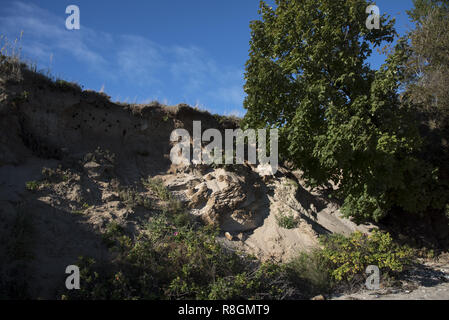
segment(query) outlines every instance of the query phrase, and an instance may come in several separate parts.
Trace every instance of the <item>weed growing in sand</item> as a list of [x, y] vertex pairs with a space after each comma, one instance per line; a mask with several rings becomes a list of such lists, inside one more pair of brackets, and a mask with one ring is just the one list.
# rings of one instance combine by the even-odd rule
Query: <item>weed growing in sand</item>
[[47, 187], [54, 183], [58, 183], [62, 181], [67, 181], [71, 178], [71, 174], [69, 170], [64, 170], [60, 167], [56, 168], [56, 169], [44, 167], [41, 172], [43, 178], [39, 181], [34, 180], [26, 182], [25, 186], [27, 190], [34, 192], [39, 190], [40, 187]]
[[178, 199], [174, 198], [172, 194], [164, 185], [162, 179], [153, 178], [149, 178], [146, 180], [142, 180], [143, 185], [147, 188], [154, 192], [159, 199], [165, 202], [161, 205], [162, 213], [168, 216], [174, 217], [179, 224], [188, 223], [191, 219], [190, 215], [186, 212], [182, 203]]
[[40, 186], [40, 183], [37, 181], [27, 181], [25, 185], [27, 190], [34, 192], [38, 190]]
[[87, 203], [84, 203], [81, 210], [73, 210], [72, 213], [78, 215], [84, 215], [86, 212], [90, 207]]
[[299, 187], [299, 186], [298, 182], [292, 179], [287, 179], [285, 183], [285, 185], [291, 187], [295, 189], [298, 189]]
[[171, 194], [167, 188], [164, 185], [162, 180], [157, 178], [149, 178], [146, 180], [142, 180], [143, 185], [147, 188], [151, 190], [153, 192], [162, 200], [166, 201], [170, 200], [171, 196]]
[[134, 209], [139, 206], [149, 210], [152, 209], [152, 204], [151, 200], [147, 197], [141, 195], [135, 190], [128, 188], [129, 189], [124, 189], [120, 190], [118, 194], [120, 199], [128, 209]]
[[297, 227], [298, 226], [298, 222], [294, 215], [290, 213], [286, 214], [280, 212], [279, 211], [277, 216], [276, 214], [276, 220], [279, 227], [286, 229], [293, 229]]

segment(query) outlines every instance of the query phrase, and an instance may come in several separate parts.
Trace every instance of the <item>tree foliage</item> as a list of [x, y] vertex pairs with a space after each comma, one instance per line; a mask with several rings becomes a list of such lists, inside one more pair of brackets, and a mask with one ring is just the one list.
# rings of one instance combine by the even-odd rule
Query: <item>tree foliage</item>
[[367, 220], [380, 220], [395, 206], [414, 213], [424, 210], [433, 203], [430, 196], [434, 174], [431, 167], [414, 157], [422, 145], [416, 124], [411, 116], [411, 104], [402, 104], [398, 94], [399, 88], [405, 77], [404, 65], [408, 55], [408, 48], [402, 40], [379, 71], [373, 70], [366, 61], [374, 48], [393, 41], [395, 37], [394, 21], [383, 15], [380, 29], [369, 30], [366, 26], [368, 2], [363, 0], [277, 0], [275, 9], [262, 2], [260, 8], [261, 20], [251, 22], [250, 57], [246, 65], [246, 79], [245, 90], [247, 94], [244, 104], [247, 111], [244, 121], [246, 127], [278, 127], [280, 131], [280, 152], [283, 159], [291, 161], [300, 169], [311, 186], [325, 185], [331, 182], [338, 187], [337, 196], [344, 201], [342, 212], [360, 222]]
[[434, 10], [437, 9], [449, 10], [449, 0], [413, 0], [414, 5], [413, 9], [407, 12], [412, 20], [413, 21], [418, 23], [424, 19], [431, 15]]
[[409, 33], [408, 56], [404, 66], [405, 72], [403, 101], [413, 105], [416, 109], [421, 125], [421, 133], [424, 138], [424, 147], [419, 157], [437, 169], [436, 174], [438, 179], [433, 187], [432, 197], [438, 202], [438, 207], [442, 207], [448, 202], [449, 194], [449, 75], [449, 33], [449, 1], [416, 0], [414, 9], [409, 12], [410, 18], [416, 22], [416, 28]]
[[[419, 106], [421, 110], [425, 111], [432, 117], [435, 122], [435, 126], [440, 127], [447, 126], [449, 115], [449, 78], [447, 77], [449, 70], [449, 35], [446, 30], [449, 30], [449, 2], [440, 6], [431, 5], [434, 1], [427, 0], [428, 6], [426, 10], [422, 9], [426, 13], [420, 13], [419, 18], [416, 10], [410, 13], [412, 17], [416, 17], [418, 20], [416, 29], [411, 32], [409, 36], [410, 40], [410, 51], [409, 58], [406, 65], [407, 69], [407, 96], [414, 104]], [[424, 1], [420, 1], [422, 7]]]

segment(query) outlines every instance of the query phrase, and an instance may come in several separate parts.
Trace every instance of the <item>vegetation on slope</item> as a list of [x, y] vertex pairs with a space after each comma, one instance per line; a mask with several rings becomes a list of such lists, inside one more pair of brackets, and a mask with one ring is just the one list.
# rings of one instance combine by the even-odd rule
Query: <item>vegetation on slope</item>
[[[370, 237], [357, 233], [348, 238], [341, 236], [330, 236], [322, 238], [322, 248], [309, 253], [303, 253], [291, 262], [286, 264], [271, 262], [262, 263], [244, 253], [231, 251], [223, 246], [218, 239], [219, 231], [215, 228], [197, 223], [178, 205], [176, 210], [163, 207], [148, 220], [143, 231], [137, 236], [131, 237], [116, 223], [110, 224], [104, 235], [104, 239], [116, 256], [113, 262], [103, 264], [87, 257], [81, 258], [78, 264], [81, 268], [82, 290], [68, 291], [62, 295], [62, 299], [280, 299], [309, 298], [317, 294], [329, 293], [334, 290], [347, 289], [349, 284], [360, 287], [366, 278], [365, 271], [368, 265], [374, 264], [379, 266], [384, 277], [397, 275], [411, 263], [412, 251], [408, 248], [396, 245], [388, 234], [376, 232]], [[155, 187], [159, 195], [168, 196], [173, 203], [177, 201], [159, 184]]]

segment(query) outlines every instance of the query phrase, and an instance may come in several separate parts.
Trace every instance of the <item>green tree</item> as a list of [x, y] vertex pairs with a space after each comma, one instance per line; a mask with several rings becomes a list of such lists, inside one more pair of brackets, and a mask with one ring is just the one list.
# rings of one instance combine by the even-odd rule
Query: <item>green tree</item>
[[440, 9], [449, 10], [449, 0], [413, 0], [414, 5], [413, 9], [407, 12], [412, 20], [413, 21], [418, 23], [427, 17], [436, 9]]
[[[411, 18], [417, 21], [415, 29], [409, 34], [410, 42], [410, 47], [409, 58], [406, 65], [407, 71], [407, 97], [411, 98], [412, 102], [417, 105], [422, 109], [433, 115], [436, 127], [443, 127], [447, 125], [449, 114], [449, 78], [447, 77], [449, 70], [449, 35], [447, 31], [449, 30], [449, 1], [415, 1], [415, 3], [420, 6], [409, 13]], [[434, 4], [437, 2], [442, 2], [439, 4]]]
[[449, 1], [416, 0], [414, 9], [408, 13], [411, 19], [416, 22], [416, 28], [408, 34], [409, 41], [408, 46], [408, 57], [405, 63], [405, 72], [403, 102], [411, 104], [416, 108], [421, 125], [421, 132], [425, 140], [424, 148], [419, 157], [438, 169], [437, 173], [438, 181], [433, 187], [432, 197], [438, 204], [433, 207], [442, 208], [448, 200], [449, 192], [449, 81], [449, 33]]
[[276, 0], [276, 8], [272, 8], [262, 1], [260, 8], [261, 20], [251, 22], [250, 57], [246, 65], [246, 79], [245, 90], [247, 94], [244, 105], [247, 110], [243, 125], [247, 127], [276, 127], [280, 129], [280, 152], [283, 159], [291, 161], [300, 169], [311, 186], [325, 185], [331, 182], [338, 187], [337, 196], [344, 200], [342, 210], [345, 215], [354, 217], [356, 221], [378, 220], [385, 216], [394, 205], [409, 211], [422, 211], [429, 205], [424, 192], [432, 172], [413, 156], [419, 148], [421, 141], [407, 106], [401, 105], [397, 92], [404, 75], [402, 66], [407, 56], [406, 46], [401, 42], [383, 67], [375, 72], [366, 61], [374, 48], [393, 41], [395, 37], [394, 21], [383, 15], [380, 29], [369, 30], [366, 26], [368, 2], [363, 0]]

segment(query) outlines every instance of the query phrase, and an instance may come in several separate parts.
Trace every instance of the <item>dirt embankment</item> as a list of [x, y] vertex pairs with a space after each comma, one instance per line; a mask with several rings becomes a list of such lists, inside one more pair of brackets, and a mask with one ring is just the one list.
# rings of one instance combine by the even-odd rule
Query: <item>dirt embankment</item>
[[[201, 121], [202, 131], [212, 127], [221, 130], [237, 128], [237, 120], [212, 115], [185, 105], [165, 106], [155, 103], [148, 105], [133, 105], [114, 103], [104, 94], [81, 90], [78, 86], [62, 81], [54, 82], [36, 73], [24, 71], [22, 82], [7, 81], [0, 76], [0, 238], [0, 298], [5, 290], [18, 297], [58, 298], [58, 290], [64, 282], [66, 265], [75, 264], [80, 256], [89, 256], [99, 261], [110, 259], [111, 255], [104, 243], [103, 236], [111, 222], [119, 222], [131, 233], [138, 231], [140, 227], [153, 213], [150, 201], [160, 201], [141, 181], [150, 177], [158, 177], [192, 214], [204, 222], [220, 226], [222, 244], [232, 250], [242, 250], [265, 260], [287, 261], [298, 252], [318, 246], [317, 238], [320, 234], [337, 233], [349, 234], [355, 231], [369, 232], [373, 226], [358, 226], [341, 216], [338, 205], [326, 197], [326, 190], [310, 190], [304, 187], [300, 173], [281, 168], [275, 176], [265, 177], [259, 175], [256, 167], [248, 164], [236, 166], [172, 166], [169, 157], [171, 148], [170, 135], [174, 129], [184, 128], [191, 132], [194, 120]], [[286, 216], [293, 225], [287, 228], [278, 221]]]

